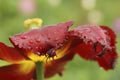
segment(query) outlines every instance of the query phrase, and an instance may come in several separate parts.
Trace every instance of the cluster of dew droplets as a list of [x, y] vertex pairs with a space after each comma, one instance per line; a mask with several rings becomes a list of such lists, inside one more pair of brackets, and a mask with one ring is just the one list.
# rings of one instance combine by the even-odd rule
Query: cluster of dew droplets
[[[34, 44], [39, 44], [41, 40], [39, 38], [32, 40], [33, 39], [28, 39], [30, 38], [24, 35], [22, 35], [21, 34], [20, 39], [17, 39], [16, 43], [17, 42], [19, 41], [17, 40], [21, 40], [26, 41], [26, 39], [29, 40], [25, 43], [27, 44], [28, 43], [27, 47], [24, 43], [25, 42], [18, 44], [18, 43], [14, 45], [18, 45], [19, 48], [24, 48], [28, 50], [32, 50], [33, 48], [30, 46]], [[34, 47], [35, 51], [33, 50], [32, 52], [37, 54], [38, 55], [42, 55], [42, 53], [38, 52], [40, 51], [36, 52], [38, 50], [42, 50], [42, 47], [38, 46], [36, 46]]]
[[21, 39], [24, 40], [28, 37], [26, 36], [22, 36], [24, 35], [20, 36], [20, 38], [20, 39], [18, 39], [16, 39], [16, 41], [15, 45], [18, 45], [19, 48], [23, 48], [24, 46], [24, 44], [22, 43], [19, 44], [19, 42], [20, 40]]
[[[109, 52], [111, 48], [110, 48], [110, 45], [109, 42], [110, 42], [110, 40], [108, 36], [105, 36], [103, 38], [101, 36], [97, 37], [96, 34], [94, 34], [91, 32], [92, 31], [86, 28], [86, 29], [84, 29], [86, 31], [83, 33], [83, 35], [81, 35], [81, 37], [85, 43], [88, 44], [88, 42], [92, 42], [93, 45], [93, 49], [96, 52], [96, 49], [97, 49], [99, 43], [102, 47], [101, 51], [98, 53], [97, 57], [102, 57], [106, 52]], [[86, 34], [85, 32], [87, 32]], [[89, 36], [87, 36], [88, 34]], [[104, 32], [105, 33], [105, 32]], [[82, 34], [82, 33], [81, 34]], [[90, 34], [90, 35], [89, 34]], [[92, 37], [91, 37], [92, 36]]]
[[[105, 54], [111, 51], [113, 47], [111, 46], [110, 45], [110, 37], [108, 37], [107, 34], [104, 40], [102, 37], [98, 37], [97, 40], [97, 42], [98, 40], [100, 45], [101, 43], [102, 48], [101, 52], [98, 53], [97, 57], [101, 57]], [[105, 33], [107, 33], [106, 31]], [[98, 45], [98, 42], [97, 43]], [[96, 43], [95, 42], [95, 44], [96, 44]], [[97, 48], [97, 45], [96, 46]]]
[[21, 39], [26, 39], [28, 37], [26, 36], [21, 36]]

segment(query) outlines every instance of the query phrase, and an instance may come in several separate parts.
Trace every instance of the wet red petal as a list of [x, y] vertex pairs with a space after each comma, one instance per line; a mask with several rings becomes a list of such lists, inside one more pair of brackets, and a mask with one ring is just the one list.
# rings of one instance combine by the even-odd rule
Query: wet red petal
[[86, 44], [83, 42], [82, 43], [78, 43], [80, 44], [76, 46], [74, 50], [76, 52], [83, 58], [87, 60], [93, 60], [94, 56], [95, 58], [98, 53], [96, 53], [93, 49], [93, 45], [89, 44], [90, 43]]
[[[90, 60], [94, 60], [98, 62], [100, 66], [107, 70], [109, 69], [113, 69], [114, 67], [115, 62], [117, 58], [117, 54], [115, 48], [115, 35], [113, 31], [109, 28], [105, 27], [101, 27], [92, 25], [84, 25], [86, 26], [79, 27], [71, 31], [70, 32], [70, 37], [73, 38], [73, 37], [76, 39], [74, 39], [72, 44], [74, 44], [74, 51], [78, 53], [79, 55], [85, 59]], [[77, 41], [77, 45], [76, 43]]]
[[110, 44], [110, 46], [114, 47], [103, 56], [101, 57], [96, 57], [95, 60], [97, 60], [100, 66], [103, 66], [106, 70], [113, 69], [115, 67], [115, 63], [118, 56], [116, 52], [116, 45], [115, 47], [116, 39], [115, 41], [116, 37], [116, 36], [114, 32], [109, 28], [105, 26], [101, 26], [102, 29], [106, 30], [106, 35], [108, 35], [110, 39], [109, 38]]
[[96, 60], [99, 64], [99, 65], [105, 69], [105, 70], [114, 69], [116, 60], [117, 58], [117, 54], [115, 50], [112, 50], [108, 52], [101, 57], [97, 57], [93, 60]]
[[104, 33], [110, 37], [109, 41], [110, 39], [110, 45], [115, 47], [116, 40], [116, 36], [114, 32], [109, 28], [106, 26], [99, 26], [103, 29], [106, 30], [106, 33]]
[[71, 31], [70, 30], [70, 35], [73, 36], [75, 36], [81, 38], [83, 41], [84, 39], [85, 44], [86, 43], [89, 41], [91, 41], [93, 43], [99, 42], [101, 45], [105, 45], [105, 46], [109, 47], [109, 43], [108, 39], [109, 39], [107, 35], [105, 33], [106, 31], [102, 29], [101, 28], [101, 27], [94, 25], [85, 25], [83, 26], [77, 27], [77, 28]]
[[[25, 64], [15, 64], [7, 66], [0, 67], [0, 80], [31, 80], [33, 76], [34, 71], [34, 67], [32, 67], [35, 65], [33, 65], [35, 63], [30, 63], [26, 64], [28, 63], [23, 63]], [[32, 66], [30, 65], [29, 64], [33, 64], [32, 65]]]
[[47, 53], [45, 52], [47, 51], [51, 48], [56, 48], [60, 47], [61, 44], [64, 43], [65, 39], [66, 41], [66, 34], [69, 27], [70, 26], [74, 23], [71, 21], [70, 22], [62, 23], [56, 25], [50, 26], [46, 26], [40, 29], [38, 29], [30, 30], [30, 31], [15, 35], [11, 37], [10, 36], [10, 40], [14, 45], [14, 46], [19, 48], [20, 49], [30, 50], [36, 53], [38, 53], [42, 55], [43, 53]]
[[74, 54], [71, 53], [73, 52], [69, 53], [63, 57], [59, 59], [55, 60], [50, 63], [45, 64], [45, 78], [48, 78], [54, 76], [56, 74], [60, 74], [58, 75], [62, 76], [62, 71], [63, 71], [65, 66], [68, 61], [72, 60], [72, 59], [74, 55]]
[[20, 52], [19, 52], [14, 48], [8, 46], [0, 42], [0, 59], [10, 62], [15, 63], [13, 62], [18, 62], [26, 59], [26, 58], [22, 56]]

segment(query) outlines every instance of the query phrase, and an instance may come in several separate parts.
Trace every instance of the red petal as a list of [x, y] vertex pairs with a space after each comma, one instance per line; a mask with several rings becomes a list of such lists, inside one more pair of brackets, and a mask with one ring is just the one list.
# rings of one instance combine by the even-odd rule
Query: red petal
[[33, 52], [41, 54], [41, 55], [50, 49], [50, 48], [59, 47], [61, 43], [62, 44], [65, 40], [67, 31], [69, 27], [70, 26], [74, 23], [71, 21], [70, 22], [62, 23], [56, 25], [50, 26], [46, 26], [40, 29], [38, 29], [30, 30], [30, 31], [15, 35], [10, 38], [11, 42], [15, 45], [14, 46], [19, 48], [19, 49], [23, 48], [21, 49], [29, 50], [33, 51]]
[[99, 26], [103, 29], [106, 30], [106, 35], [107, 35], [111, 38], [109, 39], [110, 41], [110, 45], [115, 47], [116, 40], [116, 36], [114, 32], [109, 28], [106, 26]]
[[76, 52], [83, 58], [87, 60], [93, 60], [95, 56], [96, 58], [97, 55], [100, 51], [98, 53], [93, 50], [93, 45], [89, 44], [90, 43], [86, 44], [83, 42], [82, 43], [78, 43], [80, 44], [76, 46], [74, 50]]
[[63, 57], [59, 59], [55, 60], [50, 63], [45, 64], [45, 78], [48, 78], [54, 76], [57, 72], [61, 77], [62, 73], [62, 72], [64, 69], [65, 64], [69, 61], [72, 60], [72, 59], [74, 55], [74, 54], [71, 53], [73, 52], [69, 53]]
[[93, 25], [83, 25], [85, 26], [81, 26], [71, 31], [70, 30], [70, 35], [73, 36], [75, 36], [81, 38], [84, 42], [88, 43], [86, 42], [91, 41], [93, 43], [99, 42], [101, 45], [105, 45], [105, 46], [109, 47], [108, 37], [105, 33], [107, 32], [105, 30], [101, 29], [101, 27]]
[[105, 54], [101, 57], [96, 57], [94, 60], [98, 61], [99, 65], [105, 69], [105, 70], [114, 69], [116, 60], [117, 58], [117, 54], [115, 50], [111, 50], [113, 51], [110, 51]]
[[2, 67], [0, 67], [0, 80], [31, 80], [33, 76], [34, 71], [35, 69], [34, 70], [35, 64], [31, 62], [27, 62], [29, 63], [15, 64], [11, 65]]
[[14, 48], [8, 46], [0, 42], [0, 59], [2, 59], [9, 62], [13, 62], [12, 63], [20, 61], [25, 60], [25, 56], [24, 58], [20, 53], [21, 52], [19, 52]]
[[[75, 38], [72, 44], [74, 44], [74, 51], [78, 53], [79, 55], [85, 59], [94, 60], [98, 62], [100, 66], [107, 70], [109, 69], [113, 69], [113, 66], [116, 60], [117, 56], [117, 54], [115, 48], [115, 36], [114, 32], [110, 29], [106, 27], [102, 27], [91, 25], [84, 25], [86, 26], [79, 27], [69, 32], [71, 33], [69, 34], [72, 39], [74, 37]], [[108, 51], [109, 49], [109, 53]]]
[[[109, 28], [105, 26], [101, 26], [101, 28], [107, 31], [106, 34], [107, 35], [108, 35], [110, 39], [109, 38], [110, 42], [110, 46], [114, 47], [111, 49], [113, 50], [108, 51], [104, 56], [100, 57], [96, 57], [95, 60], [97, 60], [100, 66], [105, 66], [103, 67], [107, 70], [112, 69], [115, 67], [115, 63], [118, 56], [117, 57], [115, 42], [116, 44], [116, 39], [115, 41], [116, 37], [116, 36], [114, 32]], [[111, 65], [111, 66], [110, 67], [110, 65]]]

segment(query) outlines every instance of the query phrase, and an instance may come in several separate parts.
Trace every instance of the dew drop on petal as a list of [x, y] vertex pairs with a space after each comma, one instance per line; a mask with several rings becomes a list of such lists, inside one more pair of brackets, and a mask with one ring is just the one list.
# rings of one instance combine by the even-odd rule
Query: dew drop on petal
[[26, 39], [28, 37], [24, 36], [21, 36], [21, 39]]
[[55, 35], [57, 32], [54, 32]]
[[99, 41], [103, 40], [103, 38], [98, 38]]
[[38, 49], [40, 47], [35, 47], [35, 49]]
[[36, 42], [40, 42], [41, 40], [40, 39], [36, 39]]
[[63, 44], [61, 43], [59, 44], [60, 48]]
[[39, 47], [40, 50], [42, 50], [42, 47]]
[[58, 41], [59, 39], [60, 38], [55, 38], [55, 41]]
[[29, 49], [31, 49], [30, 45], [28, 48]]
[[39, 52], [35, 52], [39, 55], [41, 55], [41, 53]]
[[33, 44], [33, 41], [31, 40], [28, 42], [31, 44]]

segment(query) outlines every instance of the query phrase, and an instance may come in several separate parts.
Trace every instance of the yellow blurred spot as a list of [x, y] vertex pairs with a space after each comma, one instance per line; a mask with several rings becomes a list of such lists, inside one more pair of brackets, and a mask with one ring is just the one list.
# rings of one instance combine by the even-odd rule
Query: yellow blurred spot
[[103, 19], [103, 15], [101, 11], [95, 10], [93, 10], [89, 12], [88, 15], [88, 22], [91, 24], [100, 24], [100, 23]]
[[24, 60], [26, 61], [23, 61], [20, 63], [19, 70], [20, 75], [22, 73], [23, 74], [27, 74], [31, 72], [35, 67], [35, 63], [34, 62], [29, 60]]
[[61, 5], [59, 4], [63, 1], [61, 0], [48, 0], [49, 4], [54, 7], [57, 7], [59, 5]]
[[91, 10], [95, 8], [96, 4], [96, 0], [80, 0], [83, 8], [87, 10]]
[[29, 58], [35, 62], [39, 61], [43, 61], [45, 57], [46, 56], [40, 56], [34, 53], [30, 53], [30, 55], [28, 55]]
[[28, 19], [24, 21], [24, 26], [28, 29], [34, 29], [38, 28], [42, 26], [42, 21], [43, 23], [42, 19], [38, 18], [34, 18], [32, 19]]

